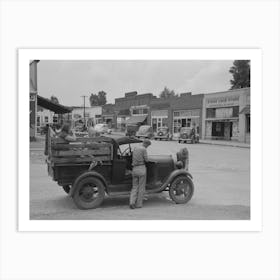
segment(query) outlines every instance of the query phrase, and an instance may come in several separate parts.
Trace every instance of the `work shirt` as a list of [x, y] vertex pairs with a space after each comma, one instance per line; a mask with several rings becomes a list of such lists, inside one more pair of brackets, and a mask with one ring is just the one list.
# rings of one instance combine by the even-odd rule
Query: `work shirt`
[[146, 163], [148, 160], [147, 151], [145, 147], [141, 146], [137, 147], [135, 147], [134, 152], [133, 150], [132, 165], [133, 167], [143, 165], [145, 165], [145, 161]]

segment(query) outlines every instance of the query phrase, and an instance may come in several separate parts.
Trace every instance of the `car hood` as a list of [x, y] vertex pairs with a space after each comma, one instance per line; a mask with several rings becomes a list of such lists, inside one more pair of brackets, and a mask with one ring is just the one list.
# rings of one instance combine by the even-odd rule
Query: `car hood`
[[148, 158], [149, 161], [158, 162], [158, 163], [163, 162], [173, 162], [173, 160], [172, 155], [149, 155]]

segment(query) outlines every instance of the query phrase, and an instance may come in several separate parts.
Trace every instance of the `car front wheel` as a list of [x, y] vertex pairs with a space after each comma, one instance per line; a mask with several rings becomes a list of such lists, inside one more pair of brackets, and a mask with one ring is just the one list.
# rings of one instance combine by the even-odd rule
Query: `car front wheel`
[[92, 209], [96, 208], [103, 202], [105, 195], [105, 189], [104, 185], [101, 180], [93, 176], [89, 176], [83, 178], [77, 182], [75, 188], [73, 198], [74, 202], [79, 209]]
[[192, 198], [194, 191], [194, 186], [192, 181], [189, 177], [184, 175], [179, 175], [181, 176], [177, 176], [172, 182], [169, 188], [169, 194], [171, 199], [177, 204], [182, 204], [186, 203]]

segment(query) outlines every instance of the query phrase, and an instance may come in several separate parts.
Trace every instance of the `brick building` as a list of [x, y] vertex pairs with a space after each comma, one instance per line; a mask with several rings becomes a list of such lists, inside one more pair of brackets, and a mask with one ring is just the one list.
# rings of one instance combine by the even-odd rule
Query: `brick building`
[[116, 128], [116, 121], [115, 108], [115, 104], [113, 104], [109, 103], [111, 104], [106, 104], [102, 106], [102, 121], [103, 123], [107, 123], [110, 128]]
[[148, 118], [150, 106], [151, 101], [158, 98], [151, 93], [147, 93], [138, 95], [136, 91], [125, 93], [125, 97], [115, 99], [115, 104], [116, 124], [116, 128], [123, 130], [125, 129], [127, 123], [144, 124], [148, 124]]
[[203, 94], [193, 95], [189, 92], [190, 93], [182, 93], [179, 97], [175, 97], [166, 99], [164, 98], [160, 98], [156, 99], [151, 102], [150, 119], [151, 119], [150, 123], [153, 127], [154, 131], [163, 126], [167, 126], [172, 133], [178, 133], [181, 127], [190, 127], [195, 126], [197, 130], [197, 133], [201, 134], [202, 116]]

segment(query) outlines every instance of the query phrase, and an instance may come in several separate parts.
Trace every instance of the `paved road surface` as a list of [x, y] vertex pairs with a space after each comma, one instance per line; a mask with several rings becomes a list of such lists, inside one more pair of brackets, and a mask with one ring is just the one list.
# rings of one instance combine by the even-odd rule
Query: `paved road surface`
[[[170, 200], [167, 192], [150, 196], [144, 202], [144, 208], [132, 210], [128, 208], [128, 197], [106, 198], [103, 204], [98, 209], [88, 210], [78, 210], [75, 206], [71, 198], [66, 195], [62, 189], [48, 177], [43, 151], [38, 149], [30, 152], [30, 219], [37, 219], [53, 220], [58, 219], [67, 220], [84, 219], [89, 220], [120, 219], [124, 220], [133, 219], [151, 220], [172, 219], [209, 220], [216, 219], [220, 220], [237, 219], [250, 219], [250, 149], [200, 144], [187, 144], [190, 155], [190, 171], [194, 177], [195, 191], [193, 198], [188, 204], [180, 205], [176, 205]], [[150, 154], [175, 154], [184, 144], [179, 144], [176, 142], [153, 141], [152, 145], [147, 152]]]

